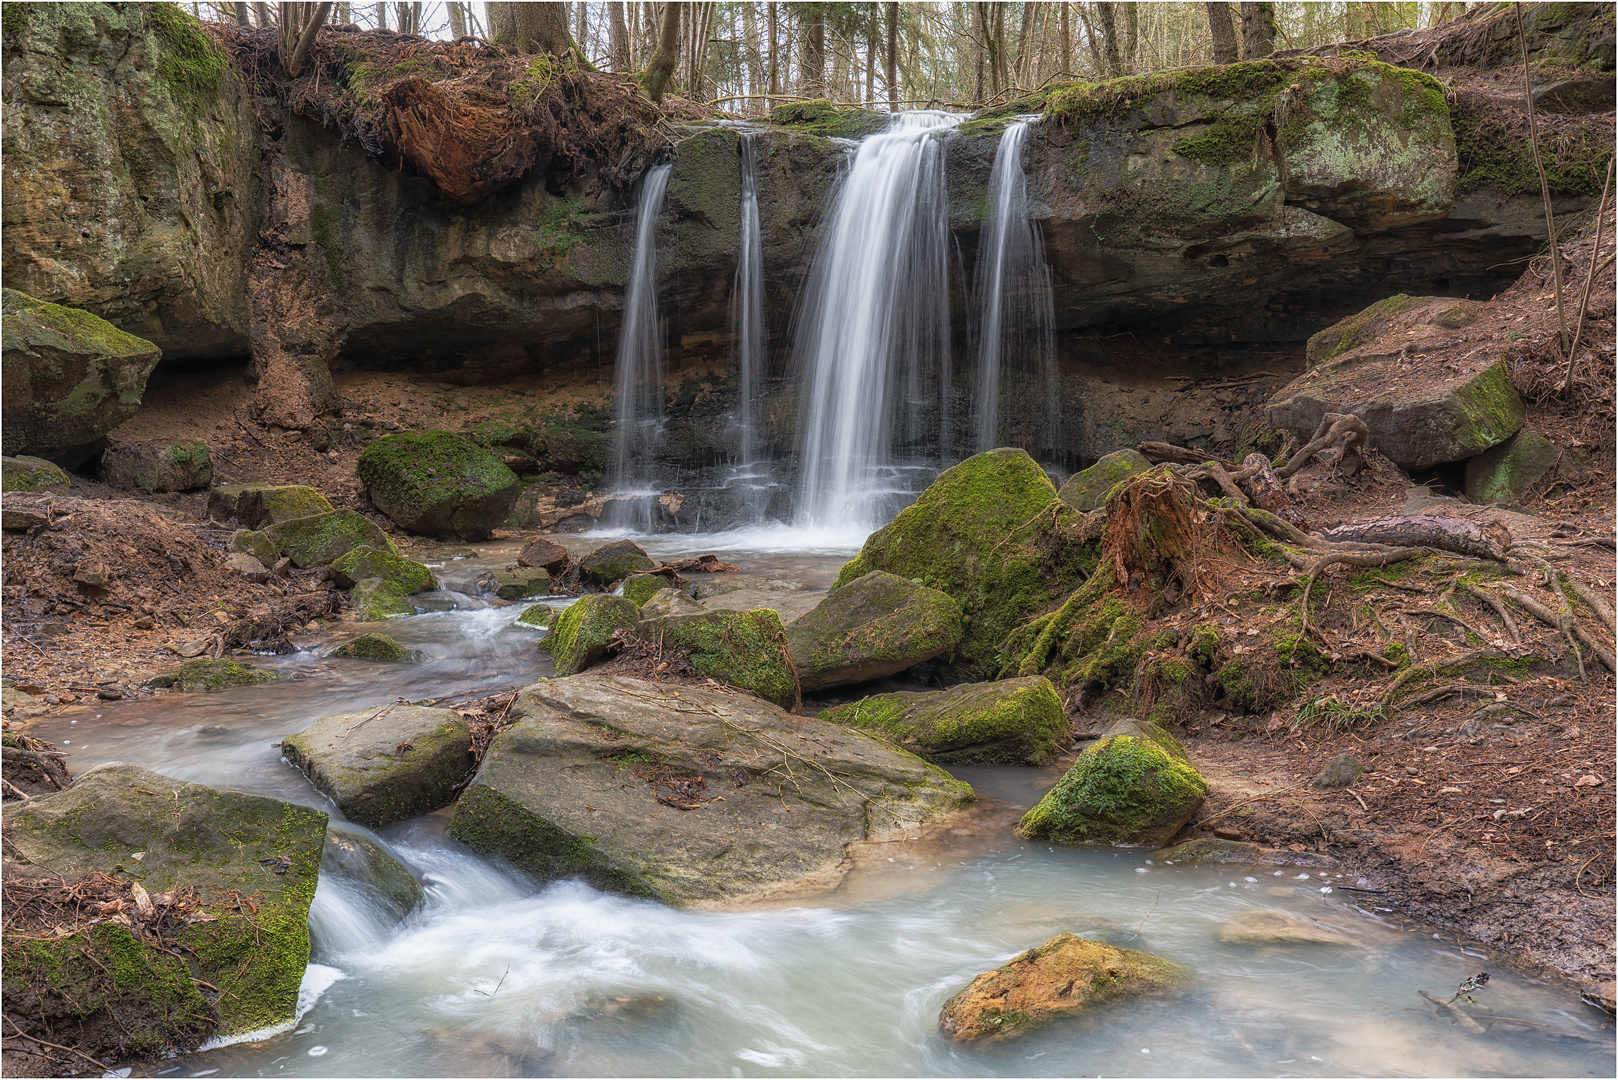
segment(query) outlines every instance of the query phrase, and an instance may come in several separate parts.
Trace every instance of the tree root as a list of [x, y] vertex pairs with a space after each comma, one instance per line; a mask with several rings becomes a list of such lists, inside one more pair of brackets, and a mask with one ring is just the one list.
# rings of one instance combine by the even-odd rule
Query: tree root
[[1581, 641], [1593, 651], [1610, 672], [1618, 672], [1618, 661], [1613, 650], [1605, 645], [1579, 623], [1570, 613], [1559, 616], [1515, 588], [1505, 586], [1501, 591], [1511, 600], [1541, 622], [1559, 630], [1568, 638], [1580, 665], [1581, 678], [1584, 677], [1583, 657], [1574, 639]]
[[1566, 575], [1559, 575], [1564, 584], [1606, 624], [1610, 632], [1618, 636], [1618, 621], [1615, 617], [1614, 609], [1610, 606], [1605, 598], [1581, 582]]
[[1368, 567], [1382, 566], [1433, 553], [1427, 548], [1413, 547], [1378, 553], [1374, 552], [1340, 551], [1328, 554], [1319, 559], [1309, 568], [1304, 584], [1301, 608], [1303, 628], [1307, 630], [1309, 617], [1308, 604], [1309, 596], [1315, 581], [1327, 566], [1335, 564]]
[[1330, 459], [1332, 463], [1339, 461], [1348, 453], [1363, 445], [1369, 435], [1368, 427], [1354, 414], [1325, 413], [1311, 441], [1297, 451], [1276, 474], [1279, 479], [1288, 479], [1302, 469], [1316, 453], [1338, 445], [1337, 453]]
[[1497, 648], [1489, 647], [1470, 650], [1426, 663], [1413, 665], [1396, 677], [1382, 695], [1381, 704], [1386, 708], [1392, 708], [1396, 694], [1409, 682], [1422, 676], [1435, 674], [1445, 669], [1462, 667], [1476, 660], [1490, 658], [1506, 658], [1507, 654]]
[[1521, 636], [1519, 628], [1506, 607], [1496, 596], [1472, 584], [1467, 584], [1463, 586], [1470, 594], [1490, 607], [1500, 619], [1515, 644], [1521, 644]]

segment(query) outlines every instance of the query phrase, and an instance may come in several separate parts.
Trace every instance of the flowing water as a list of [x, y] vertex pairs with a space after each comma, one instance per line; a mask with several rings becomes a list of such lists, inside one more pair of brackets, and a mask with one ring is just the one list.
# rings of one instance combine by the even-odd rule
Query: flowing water
[[762, 244], [757, 193], [756, 147], [754, 132], [739, 132], [741, 163], [741, 204], [738, 261], [731, 298], [731, 319], [740, 387], [738, 455], [736, 464], [727, 480], [727, 488], [744, 493], [741, 503], [745, 522], [755, 523], [764, 520], [771, 494], [777, 486], [767, 462], [760, 461], [757, 408], [766, 372], [766, 322]]
[[[1056, 779], [1055, 769], [957, 769], [981, 796], [981, 811], [938, 837], [880, 846], [834, 894], [751, 910], [691, 912], [599, 892], [577, 882], [534, 882], [447, 839], [443, 811], [372, 833], [334, 818], [336, 826], [386, 844], [423, 882], [425, 901], [400, 923], [369, 884], [323, 873], [310, 916], [313, 955], [294, 1029], [136, 1069], [166, 1076], [697, 1075], [1549, 1076], [1612, 1075], [1613, 1025], [1566, 989], [1512, 970], [1489, 951], [1361, 907], [1352, 880], [1334, 871], [1176, 867], [1134, 850], [1079, 850], [1016, 840], [1009, 824]], [[437, 569], [446, 590], [422, 597], [435, 611], [387, 622], [386, 631], [426, 655], [416, 667], [320, 658], [318, 651], [260, 660], [291, 677], [279, 683], [216, 694], [176, 695], [66, 711], [37, 732], [71, 750], [75, 772], [104, 760], [131, 760], [169, 775], [335, 809], [280, 757], [276, 742], [320, 716], [406, 697], [414, 700], [503, 688], [551, 674], [536, 633], [512, 624], [523, 606], [493, 606], [468, 594], [480, 572], [511, 562], [516, 545], [495, 543]], [[971, 978], [1064, 930], [1171, 957], [1195, 972], [1183, 994], [1110, 1008], [999, 1048], [955, 1048], [936, 1032], [938, 1008]], [[644, 547], [663, 558], [712, 550], [748, 571], [824, 590], [854, 548], [834, 537], [755, 529], [703, 537], [641, 537]], [[1225, 922], [1258, 908], [1279, 908], [1325, 922], [1354, 944], [1246, 946], [1220, 941]], [[1418, 987], [1446, 996], [1479, 969], [1494, 976], [1469, 1011], [1490, 1028], [1482, 1037], [1458, 1031], [1416, 996]], [[576, 551], [596, 546], [600, 536], [565, 538]]]

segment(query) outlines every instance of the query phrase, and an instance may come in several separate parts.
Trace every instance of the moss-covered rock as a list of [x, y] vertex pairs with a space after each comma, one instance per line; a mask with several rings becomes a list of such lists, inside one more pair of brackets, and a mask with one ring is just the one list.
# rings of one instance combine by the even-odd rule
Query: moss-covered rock
[[380, 897], [396, 919], [402, 919], [412, 911], [424, 895], [421, 885], [406, 867], [381, 843], [367, 835], [339, 827], [328, 827], [320, 865], [323, 873], [361, 884]]
[[98, 452], [100, 440], [139, 408], [147, 379], [161, 355], [156, 345], [127, 333], [86, 311], [45, 302], [7, 287], [0, 291], [0, 365], [6, 390], [0, 410], [0, 441], [6, 455], [40, 456], [72, 469]]
[[207, 513], [211, 517], [222, 522], [234, 519], [243, 527], [253, 529], [297, 518], [329, 513], [335, 509], [321, 493], [310, 487], [299, 485], [279, 485], [266, 483], [219, 484], [210, 491]]
[[1306, 365], [1313, 368], [1380, 336], [1391, 325], [1393, 316], [1429, 301], [1433, 298], [1413, 298], [1404, 294], [1398, 294], [1376, 302], [1356, 314], [1347, 317], [1311, 336], [1306, 344]]
[[494, 572], [493, 579], [495, 596], [505, 600], [518, 600], [533, 596], [545, 596], [551, 593], [551, 579], [548, 572], [540, 568], [514, 567]]
[[780, 617], [772, 610], [739, 611], [720, 610], [640, 620], [635, 627], [636, 637], [661, 644], [662, 648], [688, 650], [691, 665], [700, 673], [730, 685], [749, 690], [783, 708], [792, 708], [799, 699], [799, 688]]
[[913, 504], [868, 538], [859, 555], [841, 569], [833, 591], [877, 569], [949, 594], [961, 605], [966, 626], [956, 654], [966, 670], [992, 676], [999, 669], [999, 648], [1012, 630], [1029, 614], [1069, 592], [1085, 579], [1097, 556], [1093, 546], [1074, 544], [1052, 552], [1030, 546], [1030, 527], [1042, 520], [1041, 535], [1078, 517], [1077, 512], [1058, 501], [1053, 483], [1024, 450], [998, 449], [979, 454], [943, 472]]
[[1174, 737], [1154, 723], [1128, 719], [1115, 723], [1102, 738], [1082, 752], [1072, 768], [1020, 822], [1017, 832], [1028, 838], [1073, 843], [1146, 845], [1161, 848], [1185, 823], [1207, 795], [1207, 785]]
[[558, 617], [558, 611], [544, 604], [534, 604], [526, 609], [515, 621], [517, 625], [538, 629], [548, 629], [552, 627]]
[[789, 650], [804, 692], [891, 675], [954, 649], [964, 632], [960, 606], [950, 595], [882, 571], [873, 571], [829, 593], [817, 606], [791, 623], [786, 632]]
[[192, 491], [207, 487], [212, 483], [213, 469], [210, 451], [200, 438], [173, 442], [115, 443], [102, 454], [102, 479], [114, 486], [149, 493]]
[[0, 457], [0, 490], [37, 493], [68, 494], [70, 486], [69, 475], [55, 464], [41, 458], [25, 456], [17, 457]]
[[608, 594], [586, 594], [562, 611], [549, 635], [539, 643], [539, 648], [551, 653], [558, 676], [573, 675], [605, 656], [608, 642], [616, 630], [633, 628], [640, 618], [640, 613], [633, 603], [622, 597]]
[[504, 465], [499, 456], [458, 435], [441, 431], [426, 431], [385, 436], [370, 443], [359, 457], [358, 472], [372, 502], [403, 529], [441, 539], [483, 540], [505, 520], [521, 489], [517, 475]]
[[393, 551], [364, 546], [355, 548], [330, 563], [328, 573], [340, 588], [351, 588], [361, 580], [374, 577], [382, 578], [404, 596], [436, 588], [437, 584], [430, 569], [422, 563], [402, 557]]
[[640, 607], [658, 593], [668, 587], [668, 579], [660, 575], [650, 574], [634, 574], [624, 580], [623, 596]]
[[633, 541], [625, 539], [606, 544], [585, 555], [580, 562], [580, 568], [585, 577], [603, 586], [610, 585], [631, 575], [655, 569], [658, 565]]
[[709, 609], [702, 604], [691, 599], [684, 591], [674, 588], [662, 588], [656, 592], [641, 605], [641, 618], [648, 620], [673, 615], [697, 614]]
[[1556, 466], [1562, 455], [1561, 449], [1534, 429], [1524, 428], [1509, 440], [1468, 460], [1465, 467], [1463, 492], [1473, 501], [1480, 503], [1503, 503], [1520, 501], [1537, 482]]
[[[86, 771], [68, 790], [7, 810], [7, 885], [27, 877], [73, 882], [94, 871], [130, 884], [123, 900], [127, 914], [108, 916], [65, 937], [38, 939], [11, 928], [4, 942], [3, 978], [9, 1016], [24, 1032], [113, 1061], [193, 1048], [204, 1039], [290, 1025], [310, 950], [306, 916], [316, 888], [327, 818], [317, 810], [272, 799], [176, 781], [130, 764], [114, 764]], [[142, 898], [159, 908], [191, 892], [198, 898], [197, 918], [176, 921], [168, 932], [178, 946], [160, 952], [132, 931]]]
[[294, 565], [303, 569], [328, 565], [355, 549], [367, 547], [398, 555], [398, 549], [387, 535], [374, 522], [355, 511], [346, 509], [283, 521], [263, 531], [281, 552], [292, 559]]
[[364, 578], [355, 584], [349, 595], [349, 601], [358, 620], [367, 622], [414, 614], [415, 609], [395, 584], [382, 577]]
[[1137, 451], [1125, 449], [1104, 456], [1093, 465], [1073, 475], [1058, 492], [1058, 498], [1078, 511], [1088, 512], [1104, 506], [1108, 494], [1118, 483], [1150, 470], [1152, 463]]
[[226, 659], [193, 659], [183, 663], [172, 673], [153, 677], [146, 684], [155, 687], [173, 687], [185, 692], [211, 692], [276, 681], [282, 677], [279, 673]]
[[878, 695], [824, 711], [821, 719], [861, 728], [888, 739], [923, 758], [945, 765], [992, 764], [1048, 765], [1065, 750], [1072, 738], [1061, 701], [1048, 679], [1034, 677], [961, 685], [937, 692], [900, 692]]
[[1183, 967], [1157, 956], [1063, 933], [994, 970], [979, 975], [942, 1006], [939, 1029], [957, 1043], [995, 1043], [1022, 1035], [1054, 1021], [1070, 1018], [1099, 1005], [1118, 1000], [1168, 992], [1187, 983], [1190, 974]]
[[330, 796], [347, 818], [376, 830], [449, 804], [474, 764], [468, 723], [454, 710], [393, 704], [359, 712], [322, 717], [301, 732], [284, 740], [281, 747], [288, 761], [304, 772], [318, 789]]
[[247, 554], [255, 558], [267, 568], [272, 567], [278, 562], [281, 556], [275, 542], [263, 531], [240, 529], [233, 532], [227, 541], [227, 552]]
[[368, 633], [352, 639], [333, 649], [328, 655], [332, 657], [351, 658], [382, 661], [408, 661], [416, 659], [416, 654], [388, 635], [377, 633]]

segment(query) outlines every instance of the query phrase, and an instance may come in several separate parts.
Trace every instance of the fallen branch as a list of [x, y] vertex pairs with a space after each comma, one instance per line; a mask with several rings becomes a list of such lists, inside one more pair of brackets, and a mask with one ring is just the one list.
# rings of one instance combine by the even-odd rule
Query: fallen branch
[[1470, 519], [1429, 515], [1398, 515], [1342, 524], [1322, 532], [1319, 537], [1328, 543], [1363, 542], [1397, 547], [1420, 546], [1503, 563], [1507, 561], [1506, 552], [1511, 542], [1510, 534], [1503, 525], [1493, 521], [1477, 522]]
[[1418, 993], [1425, 999], [1442, 1009], [1450, 1013], [1464, 1029], [1474, 1034], [1486, 1034], [1486, 1029], [1474, 1019], [1452, 1004], [1436, 997], [1423, 989], [1418, 989]]
[[1251, 494], [1253, 505], [1294, 524], [1301, 524], [1299, 514], [1266, 456], [1259, 452], [1252, 452], [1243, 459], [1241, 473], [1245, 477], [1238, 482]]
[[1206, 452], [1159, 442], [1143, 442], [1138, 445], [1138, 451], [1154, 463], [1165, 463], [1191, 465], [1199, 465], [1210, 462], [1216, 463], [1228, 471], [1238, 471], [1235, 463]]

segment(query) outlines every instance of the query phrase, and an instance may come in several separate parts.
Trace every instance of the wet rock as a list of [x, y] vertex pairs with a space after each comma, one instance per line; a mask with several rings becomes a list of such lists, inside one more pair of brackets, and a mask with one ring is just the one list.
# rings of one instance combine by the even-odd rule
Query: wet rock
[[622, 594], [638, 606], [643, 606], [646, 601], [668, 587], [668, 579], [660, 575], [650, 574], [635, 574], [625, 579]]
[[1097, 1006], [1118, 1000], [1170, 992], [1188, 982], [1189, 974], [1183, 967], [1157, 956], [1063, 933], [992, 971], [980, 974], [943, 1006], [939, 1020], [940, 1030], [957, 1043], [1000, 1042], [1025, 1034], [1054, 1021], [1070, 1018]]
[[494, 594], [503, 600], [518, 600], [533, 596], [543, 596], [551, 594], [551, 579], [549, 573], [542, 568], [519, 568], [496, 571], [493, 576]]
[[149, 493], [192, 491], [208, 487], [213, 479], [213, 465], [207, 445], [201, 440], [193, 439], [174, 442], [115, 443], [103, 453], [101, 467], [103, 479], [112, 486]]
[[234, 519], [244, 528], [253, 529], [298, 518], [333, 512], [334, 508], [325, 497], [313, 488], [301, 485], [280, 485], [264, 483], [216, 485], [210, 492], [207, 511], [209, 517], [222, 522]]
[[267, 581], [270, 575], [269, 568], [255, 556], [240, 552], [230, 552], [225, 557], [225, 567], [240, 574], [250, 582], [261, 584]]
[[349, 600], [359, 621], [378, 621], [392, 617], [414, 614], [414, 608], [395, 584], [382, 577], [370, 577], [357, 582], [350, 592]]
[[1365, 770], [1364, 766], [1352, 753], [1344, 752], [1336, 755], [1326, 764], [1313, 780], [1312, 787], [1325, 790], [1348, 788]]
[[38, 493], [69, 494], [70, 480], [68, 474], [55, 464], [41, 458], [28, 456], [14, 457], [0, 457], [0, 490]]
[[331, 797], [347, 818], [376, 830], [449, 804], [473, 765], [468, 724], [456, 711], [394, 704], [357, 712], [324, 716], [299, 733], [284, 740], [281, 747], [288, 761], [304, 772], [318, 789]]
[[265, 532], [245, 529], [238, 529], [232, 533], [227, 542], [227, 551], [231, 553], [240, 553], [250, 555], [267, 568], [273, 567], [281, 557], [274, 541]]
[[1339, 931], [1315, 920], [1290, 912], [1277, 909], [1256, 909], [1242, 912], [1222, 926], [1218, 938], [1226, 943], [1254, 945], [1283, 944], [1318, 944], [1348, 946], [1358, 944], [1353, 939]]
[[1561, 449], [1534, 429], [1525, 428], [1510, 439], [1468, 460], [1465, 466], [1463, 491], [1468, 498], [1477, 503], [1506, 503], [1520, 501], [1537, 482], [1558, 463], [1562, 455]]
[[1588, 984], [1581, 990], [1581, 1001], [1601, 1010], [1612, 1017], [1618, 1009], [1618, 984], [1609, 982]]
[[148, 687], [172, 687], [184, 692], [216, 692], [238, 687], [278, 681], [282, 676], [277, 672], [227, 659], [191, 659], [180, 665], [174, 672], [153, 677], [145, 682]]
[[1100, 740], [1085, 749], [1070, 770], [1021, 821], [1017, 831], [1024, 837], [1074, 843], [1164, 845], [1185, 823], [1207, 795], [1207, 785], [1175, 738], [1155, 723], [1126, 718], [1110, 726]]
[[1252, 843], [1216, 837], [1212, 838], [1197, 838], [1159, 851], [1155, 857], [1181, 865], [1216, 865], [1229, 863], [1284, 866], [1335, 867], [1339, 865], [1336, 859], [1320, 853], [1267, 847]]
[[368, 633], [352, 639], [333, 649], [328, 655], [332, 657], [352, 658], [383, 661], [410, 661], [416, 659], [416, 654], [402, 645], [390, 636], [378, 633]]
[[536, 604], [531, 606], [520, 615], [516, 621], [517, 625], [540, 629], [549, 629], [558, 617], [558, 611], [544, 604]]
[[625, 539], [606, 544], [584, 556], [579, 563], [584, 576], [603, 586], [612, 584], [634, 573], [655, 569], [657, 565], [634, 541]]
[[1071, 734], [1060, 698], [1047, 678], [1036, 676], [985, 683], [965, 684], [934, 692], [901, 692], [879, 695], [824, 711], [820, 719], [853, 726], [881, 736], [926, 759], [945, 765], [998, 764], [1048, 765], [1071, 743]]
[[949, 595], [882, 571], [873, 571], [828, 594], [816, 607], [793, 621], [786, 631], [788, 647], [804, 692], [891, 675], [951, 650], [960, 642], [963, 627], [960, 605]]
[[569, 559], [567, 549], [556, 542], [543, 537], [538, 537], [525, 544], [518, 557], [518, 565], [526, 567], [538, 567], [546, 570], [554, 576], [565, 570]]
[[423, 897], [423, 890], [411, 872], [380, 843], [365, 835], [329, 826], [320, 865], [322, 872], [359, 883], [381, 897], [395, 919], [402, 919], [411, 912]]
[[625, 598], [608, 594], [586, 594], [565, 609], [557, 619], [551, 634], [539, 643], [539, 648], [551, 653], [558, 676], [571, 675], [583, 670], [606, 655], [608, 642], [616, 630], [633, 628], [640, 618], [639, 608]]
[[751, 691], [783, 708], [792, 708], [800, 698], [797, 679], [787, 648], [784, 628], [778, 615], [769, 609], [744, 612], [716, 611], [639, 620], [634, 627], [635, 635], [645, 641], [656, 642], [667, 650], [688, 650], [690, 665], [702, 674], [727, 684]]
[[1149, 470], [1152, 466], [1150, 461], [1137, 451], [1125, 449], [1103, 456], [1093, 465], [1073, 475], [1058, 492], [1058, 498], [1082, 513], [1104, 507], [1109, 492], [1119, 483]]
[[496, 737], [471, 785], [456, 804], [449, 833], [477, 850], [500, 855], [544, 880], [577, 875], [603, 888], [682, 904], [833, 885], [842, 872], [848, 843], [880, 837], [892, 828], [933, 819], [971, 801], [970, 789], [934, 766], [858, 731], [799, 718], [753, 696], [686, 687], [668, 688], [635, 679], [586, 675], [544, 681], [521, 692], [511, 710], [518, 723]]
[[426, 431], [385, 436], [370, 443], [360, 455], [358, 470], [372, 503], [403, 529], [440, 539], [482, 540], [503, 523], [520, 491], [520, 481], [494, 454], [463, 437], [442, 431]]
[[291, 519], [272, 526], [264, 532], [280, 553], [289, 557], [299, 569], [328, 565], [349, 552], [362, 547], [369, 547], [398, 555], [397, 547], [374, 522], [353, 510], [344, 510]]
[[[123, 892], [112, 912], [59, 938], [30, 939], [13, 931], [4, 940], [4, 981], [8, 1009], [37, 1036], [108, 1057], [161, 1054], [196, 1046], [204, 1037], [234, 1035], [291, 1021], [310, 950], [307, 917], [320, 866], [327, 816], [316, 810], [272, 799], [177, 781], [132, 765], [112, 763], [86, 772], [67, 790], [22, 806], [7, 806], [7, 885], [28, 877], [73, 882], [93, 872], [111, 875]], [[206, 920], [187, 921], [184, 898], [194, 891]], [[151, 923], [164, 920], [167, 952], [152, 947]], [[228, 994], [202, 996], [209, 985], [232, 988]]]
[[708, 609], [701, 604], [693, 600], [682, 590], [667, 587], [659, 590], [650, 597], [640, 608], [640, 618], [648, 620], [673, 615], [699, 614]]
[[340, 588], [352, 588], [361, 580], [377, 577], [385, 580], [402, 595], [408, 595], [436, 588], [437, 584], [430, 569], [422, 563], [402, 557], [393, 551], [364, 546], [355, 548], [333, 561], [327, 573]]
[[127, 333], [88, 312], [43, 301], [9, 288], [0, 290], [0, 355], [6, 389], [0, 409], [0, 442], [6, 456], [39, 456], [71, 469], [96, 456], [107, 433], [134, 414], [161, 352], [151, 342]]

